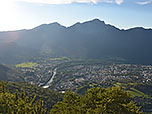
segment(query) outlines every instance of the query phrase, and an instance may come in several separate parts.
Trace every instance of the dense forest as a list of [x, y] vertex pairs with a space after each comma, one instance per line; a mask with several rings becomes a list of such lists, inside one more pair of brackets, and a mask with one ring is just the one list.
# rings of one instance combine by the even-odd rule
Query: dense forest
[[[19, 91], [17, 92], [19, 96], [20, 96], [24, 95], [26, 99], [28, 99], [27, 103], [28, 102], [31, 102], [32, 99], [34, 98], [34, 99], [33, 103], [40, 102], [42, 102], [43, 100], [44, 107], [47, 109], [46, 112], [51, 109], [53, 105], [57, 103], [57, 102], [62, 100], [63, 96], [63, 94], [61, 94], [52, 90], [46, 89], [41, 88], [34, 85], [32, 85], [28, 83], [21, 83], [7, 82], [1, 81], [0, 84], [0, 88], [2, 93], [0, 94], [5, 94], [6, 92], [6, 96], [2, 96], [5, 97], [1, 99], [5, 99], [9, 101], [9, 99], [13, 99], [11, 98], [7, 98], [7, 94], [9, 94], [9, 96], [13, 96], [16, 95], [16, 91]], [[4, 101], [0, 101], [0, 102], [2, 105]], [[6, 104], [8, 103], [6, 102], [5, 102]], [[21, 99], [23, 100], [25, 99]], [[26, 101], [22, 101], [24, 102]], [[0, 112], [1, 114], [1, 110]], [[13, 104], [13, 101], [12, 102]]]
[[47, 113], [54, 114], [101, 114], [99, 113], [108, 114], [140, 114], [144, 113], [139, 109], [142, 107], [135, 106], [137, 105], [133, 102], [131, 97], [129, 93], [124, 91], [119, 87], [114, 87], [105, 89], [103, 88], [98, 88], [100, 87], [88, 89], [85, 95], [79, 95], [70, 91], [70, 90], [65, 93], [64, 98], [63, 95], [64, 94], [60, 94], [54, 91], [47, 89], [40, 88], [36, 86], [26, 83], [17, 83], [0, 81], [0, 113], [3, 114], [49, 114]]

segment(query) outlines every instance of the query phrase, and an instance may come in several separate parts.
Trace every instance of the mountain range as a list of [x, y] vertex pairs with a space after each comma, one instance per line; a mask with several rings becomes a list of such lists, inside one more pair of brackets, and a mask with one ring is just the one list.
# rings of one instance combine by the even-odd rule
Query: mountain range
[[35, 57], [44, 57], [65, 56], [77, 58], [93, 58], [97, 59], [106, 58], [119, 58], [127, 61], [132, 63], [147, 64], [152, 64], [152, 52], [150, 51], [152, 48], [152, 29], [145, 29], [141, 27], [138, 27], [125, 30], [117, 28], [114, 26], [105, 23], [105, 22], [98, 19], [93, 20], [82, 23], [77, 23], [69, 27], [62, 26], [58, 22], [47, 24], [43, 24], [39, 26], [32, 29], [26, 30], [10, 31], [4, 32], [0, 32], [0, 63], [14, 63], [23, 61], [28, 60]]

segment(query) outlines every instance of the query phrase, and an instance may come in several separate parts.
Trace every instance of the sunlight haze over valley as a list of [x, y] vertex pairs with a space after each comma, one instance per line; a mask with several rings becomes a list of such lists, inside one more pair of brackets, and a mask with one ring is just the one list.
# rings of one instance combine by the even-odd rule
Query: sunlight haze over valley
[[152, 114], [152, 30], [152, 0], [0, 0], [0, 114]]

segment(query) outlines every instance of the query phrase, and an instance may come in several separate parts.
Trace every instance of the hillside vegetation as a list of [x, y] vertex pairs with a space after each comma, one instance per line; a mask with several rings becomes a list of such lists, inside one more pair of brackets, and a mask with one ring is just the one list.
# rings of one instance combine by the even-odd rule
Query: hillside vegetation
[[[62, 96], [62, 95], [53, 91], [47, 89], [43, 89], [29, 84], [21, 83], [12, 83], [0, 82], [0, 113], [5, 114], [49, 114], [47, 113], [54, 114], [97, 114], [101, 113], [106, 114], [142, 114], [141, 110], [140, 112], [140, 107], [137, 107], [135, 103], [132, 101], [130, 96], [128, 92], [124, 92], [120, 87], [114, 87], [105, 89], [98, 88], [100, 87], [94, 88], [88, 89], [88, 90], [84, 96], [78, 95], [77, 94], [70, 91], [66, 92], [62, 101], [61, 102]], [[58, 101], [60, 101], [56, 104], [54, 103]], [[50, 107], [53, 106], [53, 108]]]
[[[2, 90], [4, 86], [5, 88], [5, 90], [9, 91], [9, 95], [12, 96], [16, 93], [16, 91], [17, 89], [18, 93], [20, 93], [19, 95], [23, 93], [25, 94], [23, 95], [28, 97], [26, 99], [30, 98], [29, 99], [29, 103], [34, 97], [34, 101], [32, 102], [42, 102], [43, 100], [44, 107], [47, 109], [46, 111], [50, 110], [54, 104], [58, 103], [57, 102], [62, 100], [63, 96], [63, 94], [61, 94], [52, 90], [46, 89], [41, 88], [34, 85], [32, 85], [28, 83], [22, 83], [6, 82], [1, 82], [0, 80], [1, 85], [3, 84], [3, 86], [1, 86], [0, 87]], [[41, 99], [42, 101], [40, 101]]]
[[128, 92], [124, 92], [120, 87], [115, 87], [104, 89], [98, 87], [96, 88], [92, 88], [88, 90], [84, 96], [80, 96], [76, 94], [69, 91], [65, 94], [63, 101], [59, 102], [55, 105], [52, 108], [50, 113], [53, 114], [142, 114], [141, 110], [140, 112], [140, 107], [137, 107], [131, 99], [131, 98]]

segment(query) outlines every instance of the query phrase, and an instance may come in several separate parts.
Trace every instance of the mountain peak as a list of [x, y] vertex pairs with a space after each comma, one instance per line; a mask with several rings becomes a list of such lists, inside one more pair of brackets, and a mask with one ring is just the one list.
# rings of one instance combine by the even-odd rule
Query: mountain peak
[[89, 22], [101, 23], [105, 24], [105, 22], [100, 20], [101, 19], [96, 19], [98, 18], [92, 20]]
[[51, 27], [56, 28], [64, 27], [65, 29], [65, 27], [61, 25], [57, 22], [52, 22], [54, 23], [47, 24], [43, 24], [34, 28], [34, 29], [38, 30], [36, 29], [42, 29], [51, 28], [49, 27], [53, 28]]
[[102, 26], [102, 27], [106, 25], [105, 22], [98, 19], [92, 19], [94, 20], [84, 22], [84, 23], [81, 24], [86, 25], [90, 25], [93, 26], [91, 25], [96, 26]]
[[54, 25], [61, 26], [58, 22], [54, 22], [49, 24], [47, 25]]

